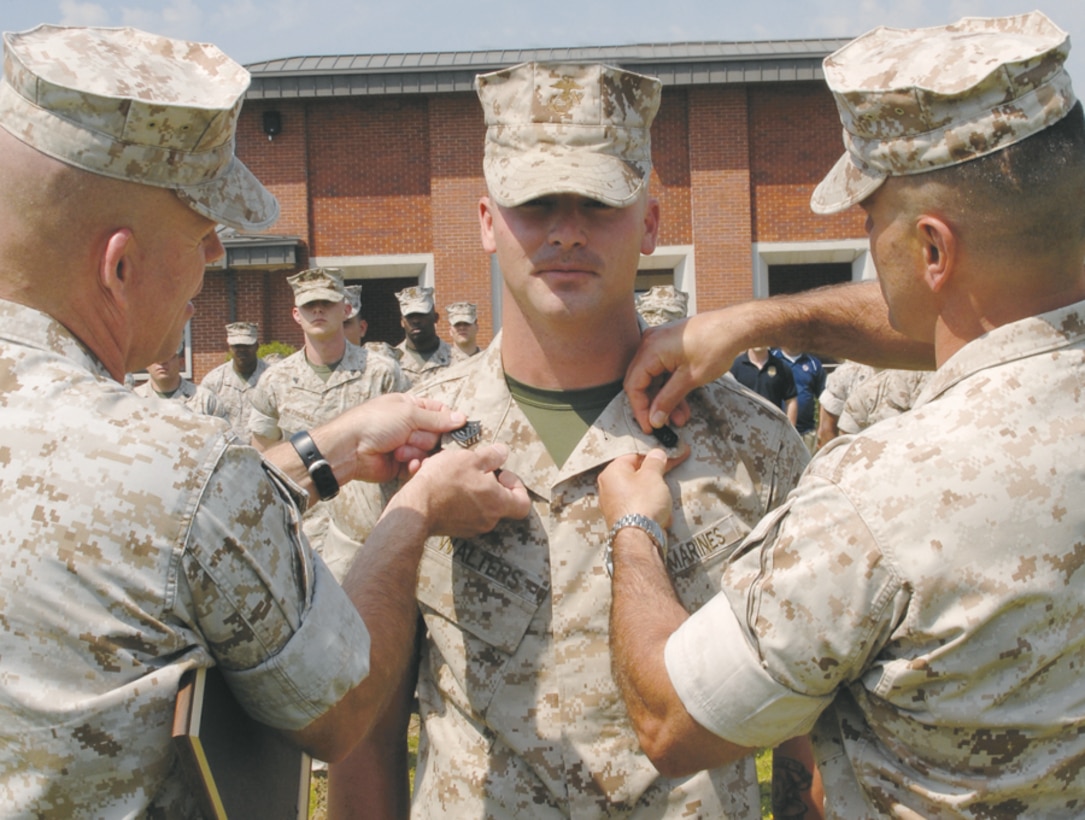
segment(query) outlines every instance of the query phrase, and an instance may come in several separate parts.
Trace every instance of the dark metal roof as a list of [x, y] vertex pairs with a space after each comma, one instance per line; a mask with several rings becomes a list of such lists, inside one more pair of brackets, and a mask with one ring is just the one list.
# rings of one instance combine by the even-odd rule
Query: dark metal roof
[[602, 61], [659, 77], [665, 85], [676, 86], [822, 80], [821, 60], [849, 41], [844, 38], [739, 42], [701, 42], [487, 51], [291, 57], [250, 64], [253, 80], [247, 96], [252, 99], [270, 99], [399, 94], [464, 92], [473, 90], [474, 75], [527, 61]]
[[226, 251], [226, 255], [212, 268], [235, 269], [275, 269], [285, 267], [292, 267], [296, 264], [297, 248], [301, 241], [299, 237], [294, 236], [262, 234], [258, 235], [241, 233], [232, 228], [221, 225], [218, 229], [219, 237]]

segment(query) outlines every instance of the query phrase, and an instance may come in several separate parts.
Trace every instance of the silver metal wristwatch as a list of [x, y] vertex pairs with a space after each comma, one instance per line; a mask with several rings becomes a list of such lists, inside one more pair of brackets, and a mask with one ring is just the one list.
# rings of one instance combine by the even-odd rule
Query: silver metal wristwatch
[[604, 565], [609, 577], [613, 577], [613, 544], [616, 534], [622, 529], [629, 527], [635, 527], [645, 532], [655, 545], [665, 565], [668, 549], [666, 536], [661, 527], [656, 521], [640, 513], [625, 514], [616, 521], [609, 531], [604, 554]]

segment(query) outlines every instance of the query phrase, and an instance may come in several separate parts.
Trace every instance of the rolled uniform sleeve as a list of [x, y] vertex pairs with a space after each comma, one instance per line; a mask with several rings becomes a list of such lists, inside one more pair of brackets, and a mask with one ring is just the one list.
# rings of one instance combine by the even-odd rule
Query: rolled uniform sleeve
[[907, 593], [864, 522], [835, 484], [808, 475], [786, 504], [760, 523], [743, 544], [726, 573], [721, 592], [686, 621], [669, 639], [664, 653], [668, 675], [687, 711], [700, 725], [735, 744], [756, 748], [768, 747], [811, 729], [819, 714], [831, 703], [838, 688], [858, 678], [907, 610]]
[[279, 424], [279, 415], [274, 398], [270, 393], [268, 386], [260, 382], [249, 394], [250, 410], [248, 420], [248, 432], [273, 441], [281, 438], [282, 434]]
[[178, 579], [178, 606], [202, 636], [242, 705], [258, 720], [281, 729], [300, 729], [325, 713], [368, 674], [370, 640], [366, 627], [344, 591], [301, 535], [299, 511], [291, 498], [288, 480], [263, 461], [252, 447], [228, 446], [198, 500], [180, 559]]

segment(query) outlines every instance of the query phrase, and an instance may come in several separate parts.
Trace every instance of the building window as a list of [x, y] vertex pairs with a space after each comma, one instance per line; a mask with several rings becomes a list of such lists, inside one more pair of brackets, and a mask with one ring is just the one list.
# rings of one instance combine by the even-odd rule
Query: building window
[[768, 265], [768, 291], [770, 296], [781, 294], [796, 293], [826, 285], [852, 281], [853, 272], [850, 263], [811, 263], [805, 264]]
[[873, 278], [874, 272], [869, 257], [867, 239], [801, 243], [755, 243], [753, 247], [754, 298], [763, 298], [781, 293], [794, 293], [828, 284]]

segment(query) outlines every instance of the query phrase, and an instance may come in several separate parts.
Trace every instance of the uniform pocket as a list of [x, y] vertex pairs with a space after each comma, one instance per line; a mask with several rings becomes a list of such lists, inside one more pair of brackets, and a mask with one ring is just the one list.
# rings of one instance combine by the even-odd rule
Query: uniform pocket
[[437, 682], [446, 695], [457, 700], [457, 688], [472, 710], [484, 714], [503, 679], [503, 673], [511, 657], [518, 649], [539, 609], [549, 597], [549, 583], [544, 564], [536, 569], [514, 564], [495, 551], [488, 550], [485, 538], [467, 541], [444, 539], [427, 543], [420, 565], [417, 595], [429, 632], [429, 640], [435, 650], [430, 659]]

